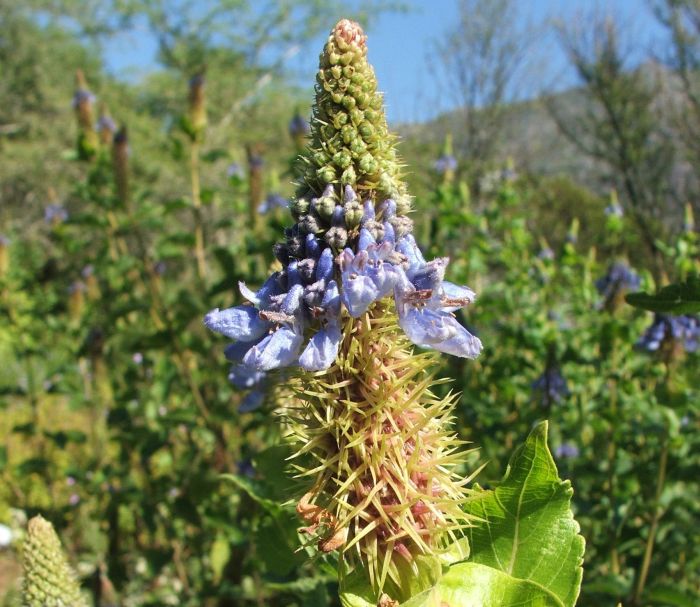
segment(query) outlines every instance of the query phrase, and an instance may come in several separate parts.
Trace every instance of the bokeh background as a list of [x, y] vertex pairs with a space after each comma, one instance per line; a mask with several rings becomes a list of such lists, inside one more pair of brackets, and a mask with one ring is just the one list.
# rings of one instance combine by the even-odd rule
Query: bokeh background
[[242, 303], [237, 281], [259, 286], [275, 262], [271, 246], [282, 237], [310, 114], [316, 60], [329, 29], [342, 15], [359, 19], [368, 33], [369, 59], [375, 65], [414, 201], [417, 240], [429, 255], [451, 257], [449, 280], [474, 287], [479, 299], [460, 319], [482, 338], [485, 353], [475, 362], [445, 358], [438, 374], [455, 380], [443, 388], [460, 394], [453, 421], [460, 435], [478, 448], [464, 474], [485, 463], [477, 481], [488, 487], [503, 475], [511, 452], [538, 420], [550, 419], [550, 443], [562, 477], [573, 481], [575, 515], [588, 542], [581, 605], [700, 605], [700, 326], [696, 317], [657, 317], [625, 304], [624, 294], [685, 280], [700, 268], [696, 217], [700, 211], [700, 5], [697, 0], [579, 1], [455, 0], [415, 1], [225, 0], [0, 0], [0, 605], [19, 605], [21, 543], [26, 519], [40, 512], [56, 525], [88, 599], [96, 605], [321, 606], [338, 604], [333, 561], [300, 550], [294, 507], [285, 501], [301, 491], [282, 463], [290, 452], [274, 409], [285, 402], [284, 381], [253, 393], [228, 384], [223, 342], [203, 328], [201, 318], [209, 309]]

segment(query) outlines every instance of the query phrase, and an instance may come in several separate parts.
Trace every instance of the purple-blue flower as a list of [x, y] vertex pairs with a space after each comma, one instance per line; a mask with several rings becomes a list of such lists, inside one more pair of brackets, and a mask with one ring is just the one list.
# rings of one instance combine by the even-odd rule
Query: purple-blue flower
[[568, 459], [579, 457], [580, 453], [579, 447], [573, 443], [567, 442], [563, 443], [555, 448], [555, 455], [557, 458]]
[[96, 99], [93, 93], [85, 89], [78, 89], [75, 93], [72, 102], [73, 110], [85, 103], [90, 104], [94, 103], [95, 99]]
[[44, 212], [44, 219], [46, 223], [51, 224], [57, 223], [61, 223], [67, 220], [69, 215], [66, 209], [61, 205], [54, 204], [50, 204], [45, 207]]
[[566, 380], [558, 367], [554, 366], [546, 369], [532, 384], [532, 389], [541, 396], [541, 402], [542, 406], [547, 407], [554, 403], [560, 403], [565, 397], [569, 396], [570, 392]]
[[639, 275], [625, 263], [620, 261], [616, 261], [608, 267], [607, 273], [596, 281], [595, 285], [599, 293], [607, 300], [613, 298], [618, 294], [638, 289], [641, 281]]
[[286, 242], [277, 244], [274, 252], [284, 269], [273, 273], [257, 292], [241, 282], [240, 291], [249, 303], [222, 310], [216, 309], [207, 314], [204, 321], [209, 328], [236, 341], [226, 349], [226, 356], [233, 364], [229, 379], [240, 388], [252, 388], [260, 382], [264, 373], [276, 369], [297, 365], [308, 371], [321, 371], [329, 368], [337, 357], [342, 337], [342, 310], [355, 319], [365, 314], [375, 302], [393, 296], [401, 328], [416, 345], [468, 358], [477, 357], [482, 343], [458, 322], [453, 312], [471, 303], [476, 296], [471, 289], [443, 280], [449, 260], [443, 257], [427, 262], [410, 232], [411, 220], [397, 215], [395, 200], [388, 199], [376, 206], [368, 200], [360, 203], [359, 196], [347, 185], [341, 197], [330, 185], [320, 196], [295, 201], [291, 208], [309, 209], [308, 213], [299, 215], [297, 225], [286, 230]]
[[245, 179], [245, 170], [239, 163], [233, 162], [228, 165], [226, 172], [227, 177], [241, 180]]
[[614, 203], [607, 206], [604, 210], [605, 215], [609, 217], [613, 217], [622, 218], [624, 215], [624, 211], [622, 207], [619, 203]]
[[442, 175], [450, 171], [455, 171], [457, 167], [457, 162], [456, 158], [452, 155], [447, 154], [441, 156], [434, 162], [433, 167], [436, 172]]
[[258, 208], [258, 212], [262, 213], [266, 213], [276, 208], [287, 208], [289, 203], [288, 199], [284, 198], [284, 197], [277, 193], [270, 193], [263, 201]]
[[307, 136], [309, 134], [310, 128], [308, 121], [297, 111], [290, 121], [288, 127], [291, 138], [298, 138]]
[[637, 346], [650, 352], [656, 352], [665, 344], [681, 344], [688, 353], [697, 351], [700, 340], [700, 318], [691, 315], [673, 316], [656, 313], [652, 323], [637, 342]]

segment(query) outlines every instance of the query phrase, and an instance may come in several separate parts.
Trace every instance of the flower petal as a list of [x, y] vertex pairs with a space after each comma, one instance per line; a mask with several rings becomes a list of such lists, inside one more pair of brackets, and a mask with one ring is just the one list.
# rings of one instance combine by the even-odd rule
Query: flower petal
[[332, 278], [333, 272], [333, 254], [330, 248], [327, 248], [322, 251], [316, 267], [316, 280], [324, 280], [327, 282]]
[[239, 413], [248, 413], [258, 409], [261, 407], [265, 399], [265, 393], [259, 390], [253, 390], [246, 395], [239, 405], [238, 409]]
[[341, 300], [352, 317], [356, 318], [362, 315], [377, 298], [378, 294], [378, 290], [374, 282], [369, 276], [357, 274], [349, 271], [344, 273], [342, 277], [342, 287]]
[[251, 388], [259, 384], [265, 376], [265, 373], [244, 364], [239, 364], [231, 367], [228, 377], [229, 381], [237, 388], [242, 389]]
[[474, 358], [478, 356], [482, 348], [480, 340], [471, 334], [449, 313], [408, 305], [400, 307], [399, 324], [411, 341], [417, 345], [430, 348], [447, 353], [466, 358]]
[[259, 344], [253, 345], [244, 357], [243, 363], [261, 371], [266, 371], [291, 365], [296, 360], [303, 341], [303, 336], [301, 332], [288, 327], [280, 327], [273, 333], [262, 340]]
[[329, 323], [326, 327], [319, 330], [311, 339], [299, 359], [299, 363], [301, 367], [308, 371], [318, 371], [328, 369], [333, 363], [337, 356], [341, 339], [341, 332], [337, 323]]
[[271, 326], [269, 322], [262, 320], [259, 316], [259, 311], [254, 307], [245, 305], [229, 308], [224, 310], [214, 309], [207, 314], [204, 319], [204, 324], [210, 329], [232, 339], [242, 341], [253, 341], [263, 335]]

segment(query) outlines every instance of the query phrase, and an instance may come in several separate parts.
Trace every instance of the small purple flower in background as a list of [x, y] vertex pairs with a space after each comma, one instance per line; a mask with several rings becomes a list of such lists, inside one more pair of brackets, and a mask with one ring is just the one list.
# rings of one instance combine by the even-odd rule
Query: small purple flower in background
[[652, 323], [637, 342], [637, 347], [652, 352], [656, 352], [666, 347], [673, 351], [680, 347], [684, 348], [688, 352], [696, 352], [700, 339], [700, 321], [698, 317], [689, 315], [673, 316], [656, 313]]
[[77, 109], [86, 104], [93, 104], [96, 99], [95, 95], [88, 90], [80, 88], [75, 91], [72, 101], [72, 108]]
[[605, 215], [609, 217], [615, 217], [620, 218], [624, 217], [624, 211], [622, 207], [619, 203], [614, 203], [607, 206], [604, 210]]
[[258, 207], [258, 212], [263, 213], [263, 214], [273, 210], [276, 208], [287, 208], [289, 204], [289, 200], [277, 193], [270, 193], [266, 198]]
[[70, 476], [66, 477], [66, 483], [67, 485], [72, 487], [73, 486], [76, 484], [76, 480], [74, 477]]
[[264, 165], [264, 160], [263, 156], [258, 153], [249, 153], [248, 160], [250, 169], [254, 170], [261, 169]]
[[79, 495], [75, 493], [74, 493], [70, 495], [69, 499], [69, 503], [71, 506], [75, 506], [79, 503], [81, 499]]
[[132, 357], [132, 361], [137, 365], [141, 365], [143, 362], [144, 358], [142, 353], [138, 352], [135, 352]]
[[558, 367], [553, 366], [546, 369], [531, 385], [533, 390], [541, 395], [541, 406], [548, 407], [555, 403], [559, 403], [571, 394], [566, 380]]
[[48, 204], [44, 210], [44, 220], [47, 224], [56, 225], [66, 221], [69, 216], [67, 210], [62, 205], [54, 204]]
[[288, 129], [290, 135], [296, 142], [296, 140], [305, 138], [310, 132], [310, 127], [308, 121], [297, 111], [289, 122]]
[[162, 276], [166, 273], [167, 269], [167, 263], [164, 261], [159, 261], [154, 264], [153, 268], [156, 275], [161, 276]]
[[549, 247], [543, 247], [537, 255], [537, 258], [544, 261], [550, 261], [555, 258], [555, 254], [553, 250]]
[[226, 172], [227, 176], [232, 179], [243, 180], [245, 179], [245, 171], [243, 167], [239, 163], [233, 162], [228, 165]]
[[614, 310], [622, 304], [624, 296], [627, 292], [639, 289], [641, 282], [639, 275], [625, 263], [621, 261], [616, 261], [610, 265], [605, 275], [595, 281], [596, 288], [604, 299], [604, 306], [610, 310]]
[[555, 448], [555, 455], [557, 458], [568, 459], [575, 458], [580, 455], [580, 450], [578, 446], [574, 443], [567, 442], [563, 443]]
[[443, 154], [434, 162], [433, 167], [436, 172], [441, 175], [444, 175], [449, 172], [454, 172], [457, 168], [458, 164], [457, 160], [453, 155], [449, 154], [450, 155]]

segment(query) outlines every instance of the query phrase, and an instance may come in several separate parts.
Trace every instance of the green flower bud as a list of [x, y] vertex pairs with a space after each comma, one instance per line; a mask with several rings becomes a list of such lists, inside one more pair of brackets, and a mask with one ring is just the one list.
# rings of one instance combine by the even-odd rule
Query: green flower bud
[[376, 172], [377, 168], [377, 164], [373, 156], [369, 153], [365, 153], [361, 158], [359, 164], [359, 168], [362, 173], [372, 173]]
[[350, 113], [350, 117], [352, 121], [352, 123], [356, 126], [363, 122], [364, 118], [364, 112], [358, 108], [354, 108]]
[[363, 121], [359, 126], [358, 130], [361, 136], [366, 140], [370, 138], [375, 134], [375, 130], [371, 123], [367, 121]]
[[347, 229], [340, 227], [333, 227], [328, 230], [325, 236], [326, 242], [336, 251], [340, 251], [347, 243], [348, 238]]
[[341, 183], [344, 187], [344, 185], [351, 185], [357, 182], [357, 178], [356, 173], [354, 168], [355, 167], [351, 166], [346, 169], [341, 176]]
[[344, 149], [334, 155], [333, 162], [338, 166], [343, 169], [347, 168], [352, 162], [352, 157], [350, 153]]
[[346, 227], [349, 229], [353, 229], [359, 225], [362, 219], [364, 214], [362, 205], [356, 200], [345, 203], [344, 208], [344, 214]]
[[343, 140], [346, 144], [350, 144], [357, 136], [357, 131], [351, 124], [347, 124], [341, 128], [341, 133]]
[[324, 166], [317, 170], [317, 174], [319, 178], [323, 184], [327, 184], [333, 182], [336, 177], [335, 171], [333, 167], [329, 165]]
[[317, 218], [310, 214], [302, 216], [298, 222], [299, 230], [305, 234], [309, 233], [316, 234], [323, 231], [318, 222]]
[[353, 109], [356, 105], [356, 102], [355, 98], [350, 95], [345, 95], [342, 99], [342, 104], [345, 108], [349, 110]]
[[36, 516], [28, 522], [27, 535], [22, 552], [24, 571], [24, 578], [22, 590], [22, 604], [26, 607], [88, 607], [81, 595], [76, 575], [70, 567], [63, 553], [59, 539], [50, 523], [40, 516]]
[[314, 207], [320, 218], [324, 220], [329, 221], [334, 211], [337, 200], [335, 194], [319, 197], [314, 204]]
[[290, 204], [290, 209], [293, 216], [297, 221], [300, 216], [307, 213], [310, 205], [309, 201], [303, 198], [299, 198], [297, 199], [293, 199]]

